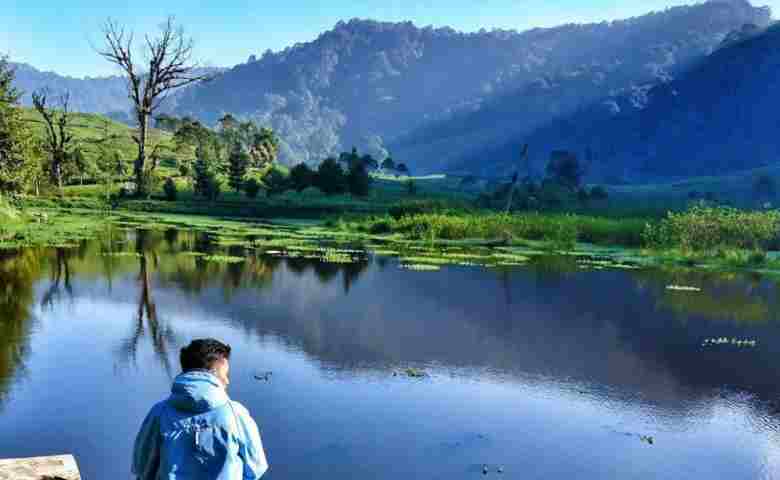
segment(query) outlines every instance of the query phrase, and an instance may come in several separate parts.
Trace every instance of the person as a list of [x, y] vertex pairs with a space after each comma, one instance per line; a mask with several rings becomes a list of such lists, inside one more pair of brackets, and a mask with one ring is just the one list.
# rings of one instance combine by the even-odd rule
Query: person
[[179, 352], [182, 372], [174, 381], [169, 398], [155, 405], [145, 419], [136, 438], [131, 470], [138, 480], [257, 480], [269, 469], [257, 425], [245, 407], [229, 398], [226, 391], [229, 381], [231, 347], [215, 339], [199, 339], [193, 341]]

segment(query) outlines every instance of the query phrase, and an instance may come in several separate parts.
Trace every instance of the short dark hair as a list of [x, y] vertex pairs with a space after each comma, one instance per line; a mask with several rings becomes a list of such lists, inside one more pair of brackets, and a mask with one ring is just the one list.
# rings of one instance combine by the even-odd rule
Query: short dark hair
[[180, 354], [180, 361], [183, 372], [200, 369], [211, 370], [215, 363], [222, 359], [230, 359], [231, 347], [215, 339], [207, 338], [209, 339], [195, 339], [187, 346], [181, 349]]

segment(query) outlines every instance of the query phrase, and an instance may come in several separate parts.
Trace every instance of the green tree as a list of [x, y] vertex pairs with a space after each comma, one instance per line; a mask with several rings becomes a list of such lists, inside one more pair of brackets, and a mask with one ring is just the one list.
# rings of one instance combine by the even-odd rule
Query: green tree
[[249, 161], [247, 153], [245, 154], [240, 143], [235, 141], [229, 157], [229, 185], [234, 189], [236, 193], [240, 192], [243, 185], [246, 174]]
[[344, 193], [346, 189], [346, 180], [344, 172], [341, 166], [336, 159], [332, 157], [328, 157], [319, 165], [315, 181], [315, 185], [326, 195], [331, 195]]
[[17, 192], [23, 190], [26, 185], [26, 169], [31, 165], [27, 163], [32, 137], [22, 118], [22, 112], [18, 104], [22, 93], [13, 87], [15, 75], [6, 58], [0, 55], [0, 195], [4, 192]]
[[379, 162], [369, 154], [368, 154], [361, 156], [361, 160], [367, 169], [372, 170], [377, 170], [379, 167]]
[[251, 160], [251, 166], [254, 168], [262, 168], [273, 163], [277, 159], [278, 153], [279, 141], [273, 130], [264, 127], [260, 128], [252, 122], [242, 122], [239, 126], [239, 130], [244, 140], [248, 145], [248, 149]]
[[349, 167], [349, 171], [347, 175], [347, 185], [350, 193], [355, 196], [364, 197], [369, 194], [371, 179], [364, 163], [356, 154]]
[[176, 150], [181, 152], [187, 147], [197, 146], [204, 143], [217, 141], [215, 133], [196, 120], [187, 119], [182, 121], [179, 127], [174, 133], [173, 139], [176, 145]]
[[288, 179], [276, 168], [273, 168], [264, 176], [263, 181], [266, 187], [266, 193], [268, 197], [283, 193], [287, 190], [289, 183]]
[[551, 180], [573, 192], [577, 190], [580, 185], [585, 172], [576, 155], [567, 151], [559, 150], [551, 152], [551, 157], [546, 169], [547, 177]]
[[313, 185], [314, 181], [315, 173], [306, 163], [299, 163], [290, 170], [290, 183], [292, 189], [299, 193], [305, 189]]
[[218, 176], [218, 167], [213, 145], [208, 143], [205, 143], [198, 146], [196, 150], [196, 159], [193, 170], [193, 189], [195, 194], [212, 201], [217, 199], [221, 192], [221, 182]]
[[235, 117], [231, 113], [227, 113], [218, 121], [223, 131], [228, 131], [233, 129], [237, 127], [239, 123]]
[[382, 163], [381, 168], [386, 171], [395, 171], [396, 167], [395, 163], [392, 158], [393, 157], [387, 157]]
[[163, 188], [167, 201], [175, 201], [177, 197], [177, 187], [175, 182], [172, 177], [168, 177], [165, 181]]
[[86, 179], [92, 176], [94, 165], [91, 165], [80, 147], [76, 147], [67, 157], [67, 161], [65, 166], [66, 178], [78, 177], [81, 185], [84, 185]]
[[161, 130], [173, 133], [177, 131], [180, 127], [182, 123], [182, 119], [180, 119], [174, 116], [166, 114], [161, 114], [155, 117], [155, 127]]
[[61, 195], [68, 160], [71, 159], [73, 134], [70, 130], [69, 94], [65, 93], [58, 100], [58, 105], [51, 105], [48, 101], [48, 93], [45, 88], [32, 93], [32, 98], [35, 109], [41, 116], [44, 121], [46, 135], [44, 145], [50, 157], [50, 171], [53, 183], [57, 186]]

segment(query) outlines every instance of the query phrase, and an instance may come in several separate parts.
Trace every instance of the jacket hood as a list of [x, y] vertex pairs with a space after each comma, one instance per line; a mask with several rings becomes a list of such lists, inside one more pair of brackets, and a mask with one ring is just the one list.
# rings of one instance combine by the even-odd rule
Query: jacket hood
[[169, 399], [169, 403], [178, 410], [196, 413], [203, 413], [224, 406], [229, 400], [226, 390], [222, 386], [217, 377], [207, 371], [199, 370], [182, 373], [174, 380]]

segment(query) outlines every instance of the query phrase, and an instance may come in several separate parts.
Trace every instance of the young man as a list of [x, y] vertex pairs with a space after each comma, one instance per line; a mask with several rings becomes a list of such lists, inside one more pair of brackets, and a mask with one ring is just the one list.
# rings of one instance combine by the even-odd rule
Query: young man
[[257, 425], [243, 406], [229, 399], [226, 390], [229, 383], [229, 362], [231, 347], [213, 339], [199, 339], [181, 350], [180, 359], [183, 372], [174, 381], [170, 397], [154, 406], [143, 423], [135, 443], [132, 471], [138, 480], [258, 480], [266, 471], [268, 467]]

